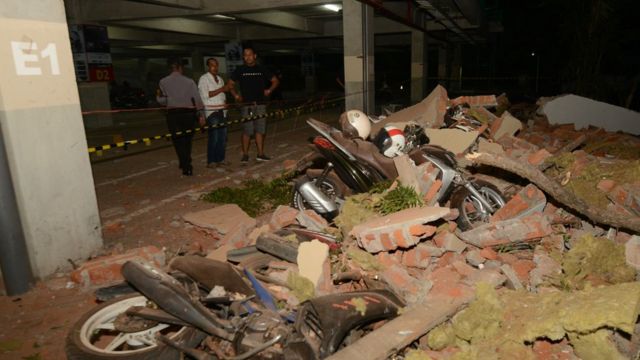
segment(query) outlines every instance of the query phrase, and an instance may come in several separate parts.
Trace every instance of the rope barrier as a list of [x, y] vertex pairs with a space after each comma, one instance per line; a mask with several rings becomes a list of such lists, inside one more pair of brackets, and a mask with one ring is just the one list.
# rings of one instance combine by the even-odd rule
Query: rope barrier
[[[129, 145], [144, 143], [145, 145], [149, 146], [153, 140], [169, 139], [173, 136], [181, 136], [199, 132], [204, 132], [205, 130], [228, 126], [262, 118], [278, 117], [283, 118], [289, 114], [294, 113], [299, 116], [304, 109], [310, 112], [316, 111], [316, 109], [324, 109], [328, 107], [334, 107], [344, 100], [344, 96], [334, 98], [330, 99], [321, 98], [318, 102], [307, 103], [300, 106], [284, 109], [280, 109], [261, 115], [254, 115], [229, 121], [214, 125], [210, 125], [194, 128], [193, 130], [181, 131], [159, 135], [152, 136], [138, 139], [128, 140], [88, 148], [89, 154], [95, 153], [97, 156], [101, 156], [103, 151], [118, 148], [123, 148], [127, 150]], [[163, 111], [167, 108], [161, 108]]]

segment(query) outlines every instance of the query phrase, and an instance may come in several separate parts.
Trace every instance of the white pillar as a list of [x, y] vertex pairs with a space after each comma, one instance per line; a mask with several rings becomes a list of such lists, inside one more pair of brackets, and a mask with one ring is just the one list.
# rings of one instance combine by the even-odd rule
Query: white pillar
[[99, 215], [81, 114], [63, 2], [59, 0], [26, 1], [5, 0], [0, 3], [0, 64], [3, 70], [0, 74], [0, 125], [7, 150], [9, 166], [15, 190], [21, 220], [34, 275], [43, 277], [69, 265], [67, 259], [84, 259], [101, 247], [102, 243]]
[[420, 101], [425, 97], [425, 93], [427, 73], [427, 65], [426, 38], [424, 32], [413, 30], [411, 33], [411, 102], [416, 103]]
[[375, 104], [374, 47], [373, 11], [371, 7], [365, 5], [355, 0], [343, 0], [343, 29], [345, 88], [346, 97], [345, 102], [346, 109], [358, 109], [373, 114]]

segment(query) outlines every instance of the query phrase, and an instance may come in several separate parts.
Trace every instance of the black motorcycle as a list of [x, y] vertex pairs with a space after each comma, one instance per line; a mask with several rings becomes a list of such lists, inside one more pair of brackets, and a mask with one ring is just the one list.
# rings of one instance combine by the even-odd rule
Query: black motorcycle
[[[314, 151], [298, 163], [297, 171], [303, 171], [307, 173], [296, 180], [292, 198], [292, 206], [298, 209], [311, 209], [330, 220], [337, 215], [345, 196], [355, 193], [361, 193], [369, 191], [373, 185], [381, 181], [395, 179], [398, 175], [393, 159], [383, 155], [373, 143], [359, 138], [349, 139], [339, 130], [313, 119], [309, 119], [307, 123], [320, 134], [312, 140]], [[460, 215], [457, 220], [460, 230], [466, 230], [489, 221], [491, 215], [505, 204], [505, 199], [499, 190], [488, 182], [467, 177], [459, 168], [454, 155], [441, 147], [427, 144], [414, 144], [410, 141], [406, 147], [412, 149], [407, 153], [417, 166], [430, 161], [439, 171], [437, 178], [442, 183], [435, 198], [439, 204], [444, 205], [449, 201], [449, 207], [458, 209]]]
[[[171, 263], [171, 275], [151, 265], [135, 262], [126, 262], [122, 269], [123, 276], [138, 292], [108, 301], [85, 314], [73, 327], [68, 336], [66, 350], [69, 359], [107, 360], [180, 359], [183, 353], [198, 360], [263, 358], [270, 359], [322, 359], [337, 351], [370, 325], [397, 316], [399, 309], [405, 304], [388, 290], [371, 290], [333, 294], [315, 298], [302, 303], [294, 314], [280, 309], [261, 282], [256, 271], [274, 258], [263, 254], [244, 262], [245, 266], [235, 267], [229, 264], [197, 256], [176, 257]], [[350, 304], [363, 303], [367, 311]]]

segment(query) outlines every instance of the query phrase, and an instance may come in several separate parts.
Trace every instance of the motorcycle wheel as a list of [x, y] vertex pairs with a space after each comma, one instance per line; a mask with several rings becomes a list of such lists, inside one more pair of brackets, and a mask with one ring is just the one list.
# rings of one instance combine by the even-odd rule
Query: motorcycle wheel
[[[339, 186], [335, 182], [334, 180], [325, 177], [318, 184], [318, 178], [311, 178], [310, 180], [314, 182], [317, 187], [326, 195], [332, 200], [343, 197], [342, 191], [341, 191]], [[304, 199], [300, 192], [294, 188], [292, 199], [291, 203], [293, 208], [300, 210], [313, 209]]]
[[207, 335], [196, 328], [159, 323], [147, 329], [140, 331], [131, 330], [127, 332], [117, 330], [114, 323], [119, 315], [124, 314], [131, 306], [146, 306], [148, 302], [147, 298], [139, 294], [132, 294], [107, 301], [84, 315], [73, 326], [66, 340], [66, 352], [69, 360], [147, 360], [157, 359], [161, 360], [180, 359], [181, 355], [180, 351], [156, 340], [155, 335], [159, 333], [187, 347], [196, 347]]
[[[467, 189], [461, 186], [455, 191], [451, 197], [450, 208], [457, 208], [459, 212], [459, 216], [457, 220], [458, 227], [463, 231], [468, 230], [483, 224], [488, 223], [491, 217], [492, 213], [486, 209], [478, 199]], [[505, 199], [501, 192], [493, 185], [484, 181], [476, 180], [474, 183], [475, 187], [485, 200], [490, 203], [493, 208], [497, 210], [505, 205]]]

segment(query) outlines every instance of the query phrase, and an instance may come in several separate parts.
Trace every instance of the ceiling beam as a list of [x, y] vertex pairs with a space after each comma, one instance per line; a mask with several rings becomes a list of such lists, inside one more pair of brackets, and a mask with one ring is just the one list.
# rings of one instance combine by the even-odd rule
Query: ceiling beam
[[175, 8], [199, 10], [203, 9], [204, 5], [202, 0], [128, 0], [133, 2], [146, 3], [158, 5]]
[[165, 19], [158, 19], [136, 20], [115, 22], [117, 25], [148, 29], [190, 34], [216, 36], [227, 38], [235, 38], [237, 34], [236, 27], [234, 26], [221, 25], [202, 20], [196, 20], [185, 18], [167, 18]]
[[154, 4], [121, 0], [65, 0], [66, 7], [78, 9], [75, 13], [74, 20], [79, 23], [125, 20], [133, 20], [151, 18], [184, 17], [244, 12], [253, 12], [257, 9], [269, 9], [273, 10], [312, 5], [326, 4], [327, 0], [206, 0], [202, 1], [202, 9], [196, 10], [170, 7]]
[[205, 35], [185, 34], [171, 32], [138, 29], [116, 26], [107, 26], [109, 41], [135, 41], [143, 43], [161, 43], [166, 44], [177, 43], [191, 43], [221, 40], [224, 39], [216, 36]]
[[233, 16], [239, 19], [245, 20], [271, 26], [281, 27], [282, 28], [318, 34], [322, 34], [324, 29], [322, 24], [320, 21], [309, 19], [293, 14], [287, 12], [274, 10], [274, 11], [259, 12], [253, 13], [246, 13], [234, 14]]

